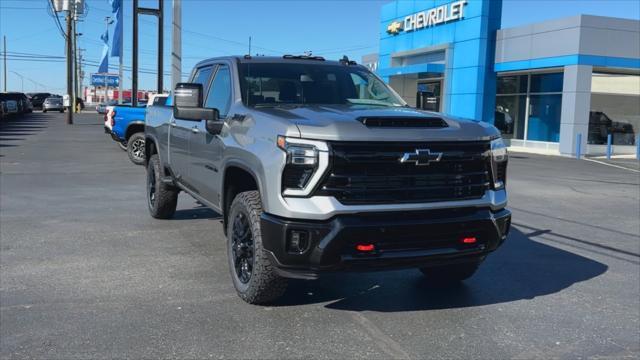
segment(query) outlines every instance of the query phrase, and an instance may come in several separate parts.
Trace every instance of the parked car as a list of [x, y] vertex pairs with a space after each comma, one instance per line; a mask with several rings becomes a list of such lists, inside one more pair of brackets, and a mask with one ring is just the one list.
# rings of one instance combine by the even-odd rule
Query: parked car
[[43, 102], [43, 106], [42, 110], [44, 114], [45, 113], [49, 111], [58, 111], [62, 113], [66, 110], [63, 104], [63, 100], [62, 98], [54, 97], [49, 97]]
[[146, 194], [149, 212], [153, 218], [165, 219], [173, 217], [181, 190], [222, 215], [227, 241], [227, 255], [232, 281], [239, 296], [248, 303], [267, 303], [283, 295], [288, 278], [314, 279], [326, 272], [354, 270], [376, 270], [409, 267], [419, 268], [432, 282], [456, 282], [472, 277], [484, 259], [506, 240], [511, 221], [506, 192], [507, 151], [498, 130], [490, 124], [456, 118], [408, 107], [398, 94], [365, 67], [347, 59], [338, 62], [310, 56], [254, 57], [211, 58], [197, 64], [188, 83], [178, 84], [169, 106], [153, 106], [147, 109], [145, 136], [147, 176]]
[[43, 104], [46, 98], [50, 98], [52, 94], [48, 93], [34, 93], [31, 97], [31, 101], [35, 109], [42, 109]]
[[4, 101], [0, 101], [0, 120], [3, 120], [8, 116], [7, 111], [6, 104]]
[[101, 114], [105, 114], [106, 112], [106, 107], [109, 106], [113, 106], [117, 104], [118, 103], [117, 100], [109, 100], [109, 101], [101, 103], [96, 106], [96, 109], [97, 113]]
[[6, 111], [5, 112], [5, 116], [11, 116], [16, 115], [20, 113], [19, 108], [18, 102], [13, 94], [7, 93], [0, 93], [0, 101], [4, 101]]
[[31, 113], [33, 110], [33, 106], [24, 93], [16, 92], [8, 92], [4, 93], [6, 98], [9, 100], [14, 100], [17, 105], [17, 113], [20, 114]]

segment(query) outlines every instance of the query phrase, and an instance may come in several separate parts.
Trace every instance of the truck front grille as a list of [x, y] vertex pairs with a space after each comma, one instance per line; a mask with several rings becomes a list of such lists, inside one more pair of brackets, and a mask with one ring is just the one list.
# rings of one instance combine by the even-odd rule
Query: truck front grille
[[[482, 197], [490, 185], [490, 144], [486, 142], [433, 142], [429, 143], [349, 142], [331, 142], [331, 166], [316, 191], [316, 195], [334, 197], [345, 205], [415, 203], [477, 199]], [[441, 161], [432, 161], [429, 165], [419, 166], [411, 162], [400, 163], [400, 159], [406, 154], [415, 153], [417, 149], [428, 150], [432, 153], [442, 153]]]

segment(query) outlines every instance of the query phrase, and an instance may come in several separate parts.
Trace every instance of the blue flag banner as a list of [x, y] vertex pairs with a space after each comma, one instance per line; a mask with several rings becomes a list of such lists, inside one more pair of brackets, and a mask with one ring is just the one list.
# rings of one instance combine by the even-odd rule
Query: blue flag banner
[[108, 68], [109, 50], [109, 46], [108, 42], [109, 38], [108, 30], [105, 30], [105, 31], [101, 37], [101, 39], [104, 43], [104, 44], [101, 61], [99, 66], [98, 73], [108, 73], [109, 69]]
[[123, 4], [123, 0], [109, 0], [112, 8], [113, 15], [116, 20], [115, 30], [114, 30], [112, 43], [111, 50], [111, 57], [121, 57], [121, 47], [123, 35]]

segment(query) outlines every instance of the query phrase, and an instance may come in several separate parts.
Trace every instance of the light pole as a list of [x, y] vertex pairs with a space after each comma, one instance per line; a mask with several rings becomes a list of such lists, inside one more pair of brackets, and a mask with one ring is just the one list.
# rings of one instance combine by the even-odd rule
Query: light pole
[[11, 73], [13, 73], [21, 78], [21, 91], [24, 92], [24, 76], [23, 76], [20, 74], [14, 71], [10, 70]]
[[[109, 99], [108, 98], [108, 92], [109, 88], [107, 84], [107, 77], [108, 77], [105, 73], [104, 78], [105, 97], [104, 98], [106, 103]], [[109, 27], [114, 21], [110, 16], [106, 16], [105, 19], [105, 23], [107, 34], [108, 34]], [[107, 51], [107, 56], [108, 58], [109, 54]], [[119, 94], [119, 98], [123, 95]], [[108, 68], [107, 71], [108, 73]]]

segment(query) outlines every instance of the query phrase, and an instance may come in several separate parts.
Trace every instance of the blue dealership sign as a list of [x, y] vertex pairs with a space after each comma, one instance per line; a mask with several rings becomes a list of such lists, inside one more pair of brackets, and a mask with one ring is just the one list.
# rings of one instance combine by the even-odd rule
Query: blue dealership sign
[[105, 74], [91, 74], [91, 85], [96, 86], [104, 86], [115, 87], [119, 86], [119, 76], [117, 75]]

